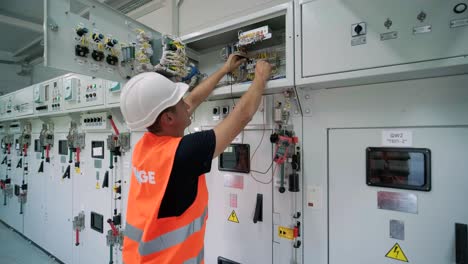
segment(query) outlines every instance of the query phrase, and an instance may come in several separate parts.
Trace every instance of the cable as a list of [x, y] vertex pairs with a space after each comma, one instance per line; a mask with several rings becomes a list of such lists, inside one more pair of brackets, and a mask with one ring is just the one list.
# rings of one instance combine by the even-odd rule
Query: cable
[[[233, 107], [235, 107], [236, 106], [235, 101], [233, 95], [233, 78], [232, 73], [228, 73], [229, 80], [228, 80], [230, 84], [230, 90], [231, 98], [233, 102]], [[233, 62], [231, 61], [229, 66], [230, 66], [229, 68], [231, 68], [231, 63]]]
[[[261, 145], [261, 144], [263, 141], [265, 133], [265, 116], [263, 113], [263, 131], [261, 139], [257, 147], [252, 155], [251, 160], [250, 159], [251, 163], [256, 153]], [[263, 97], [263, 108], [265, 108], [265, 100]]]
[[268, 170], [269, 172], [272, 167], [274, 162], [273, 160], [270, 165], [267, 169], [266, 171], [262, 172], [256, 170], [252, 170], [251, 168], [251, 172], [253, 172], [265, 175], [266, 174], [268, 173]]
[[[272, 181], [273, 180], [275, 171], [277, 166], [276, 165], [274, 171], [273, 169], [273, 174], [271, 178], [268, 182], [264, 182], [257, 179], [253, 176], [252, 172], [253, 172], [265, 175], [266, 174], [270, 171], [273, 166], [274, 160], [273, 162], [273, 158], [272, 161], [269, 167], [268, 168], [265, 172], [261, 172], [256, 170], [251, 170], [250, 174], [253, 179], [257, 182], [263, 184], [270, 184]], [[263, 130], [261, 139], [254, 152], [251, 157], [250, 162], [252, 165], [252, 161], [261, 145], [263, 141], [265, 134], [266, 129], [265, 128], [265, 114], [263, 114]], [[263, 106], [265, 112], [265, 98], [263, 98]]]
[[[270, 184], [273, 180], [276, 170], [278, 167], [278, 165], [276, 165], [273, 171], [273, 175], [272, 176], [268, 182], [264, 182], [257, 179], [251, 174], [253, 173], [250, 173], [251, 176], [256, 182], [267, 185], [268, 184]], [[271, 167], [267, 170], [270, 170], [272, 166], [269, 166]], [[272, 164], [270, 165], [273, 165], [273, 161]]]

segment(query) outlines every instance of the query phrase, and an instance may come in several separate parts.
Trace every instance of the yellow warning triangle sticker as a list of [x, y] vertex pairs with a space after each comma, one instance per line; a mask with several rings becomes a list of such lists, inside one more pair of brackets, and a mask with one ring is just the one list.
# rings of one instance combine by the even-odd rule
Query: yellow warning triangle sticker
[[239, 223], [239, 221], [235, 211], [233, 210], [228, 219], [228, 221], [236, 223]]
[[396, 243], [385, 256], [388, 258], [389, 258], [397, 260], [404, 262], [409, 262], [406, 256], [398, 243]]

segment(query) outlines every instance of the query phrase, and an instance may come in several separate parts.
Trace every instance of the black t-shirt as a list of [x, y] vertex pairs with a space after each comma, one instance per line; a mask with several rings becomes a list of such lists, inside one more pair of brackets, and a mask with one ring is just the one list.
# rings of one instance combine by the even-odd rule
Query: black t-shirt
[[158, 213], [158, 218], [164, 218], [182, 215], [193, 203], [197, 195], [199, 176], [210, 171], [214, 152], [216, 144], [216, 137], [213, 130], [208, 130], [187, 135], [183, 137], [176, 151], [174, 162], [167, 188], [163, 198], [161, 206]]

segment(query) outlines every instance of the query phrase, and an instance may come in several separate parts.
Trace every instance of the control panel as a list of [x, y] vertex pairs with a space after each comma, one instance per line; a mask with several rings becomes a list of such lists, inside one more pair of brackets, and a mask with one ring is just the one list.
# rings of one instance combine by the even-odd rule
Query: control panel
[[34, 109], [35, 113], [41, 113], [48, 112], [49, 108], [48, 104], [49, 96], [49, 90], [50, 88], [48, 84], [42, 83], [44, 84], [38, 84], [33, 87], [33, 91]]
[[121, 91], [123, 84], [122, 84], [119, 82], [110, 81], [106, 81], [105, 83], [106, 95], [107, 104], [118, 104], [120, 101], [120, 97]]
[[[197, 110], [196, 119], [194, 123], [198, 124], [202, 124], [210, 127], [216, 125], [229, 115], [235, 108], [238, 101], [238, 100], [228, 99], [224, 100], [209, 101], [204, 103]], [[271, 117], [270, 119], [272, 108], [272, 96], [264, 96], [262, 99], [258, 109], [251, 121], [249, 122], [248, 126], [262, 126], [271, 124]]]
[[81, 117], [81, 121], [80, 119], [81, 126], [85, 131], [96, 130], [107, 130], [109, 129], [109, 125], [107, 121], [107, 119], [108, 113], [104, 112], [100, 112], [102, 113], [95, 113], [83, 114]]
[[22, 131], [22, 126], [20, 122], [14, 122], [9, 125], [9, 130], [11, 134], [20, 134]]
[[64, 78], [64, 106], [65, 110], [87, 107], [92, 106], [98, 106], [104, 104], [103, 92], [104, 86], [104, 82], [103, 80], [81, 75], [74, 75], [69, 77]]
[[[196, 62], [196, 66], [201, 73], [210, 75], [217, 70], [233, 54], [243, 58], [244, 62], [221, 80], [211, 95], [213, 99], [222, 98], [234, 94], [238, 95], [248, 89], [255, 76], [255, 65], [260, 60], [268, 61], [273, 68], [266, 89], [268, 94], [279, 92], [284, 88], [294, 86], [294, 53], [293, 5], [292, 3], [265, 10], [256, 14], [252, 14], [247, 17], [240, 17], [233, 21], [227, 22], [204, 30], [208, 36], [194, 35], [190, 34], [181, 38], [187, 45], [188, 49], [195, 52], [196, 56], [189, 52], [189, 58]], [[250, 19], [257, 16], [254, 20]]]
[[[79, 8], [71, 8], [61, 0], [49, 0], [44, 13], [45, 19], [54, 22], [52, 26], [46, 28], [45, 33], [48, 39], [45, 46], [46, 66], [65, 70], [76, 73], [93, 76], [104, 79], [122, 82], [141, 72], [154, 71], [154, 67], [161, 57], [161, 34], [121, 13], [110, 8], [106, 5], [98, 1], [89, 0], [71, 1], [71, 3], [77, 2], [86, 9], [87, 17], [83, 16]], [[80, 103], [75, 107], [83, 107]]]
[[32, 91], [33, 93], [32, 87], [29, 87], [22, 89], [4, 96], [0, 96], [0, 119], [13, 118], [17, 116], [22, 116], [29, 115], [33, 114], [33, 96]]
[[52, 112], [62, 111], [63, 109], [63, 79], [58, 79], [49, 83], [50, 88], [51, 96], [49, 104], [49, 111]]
[[0, 96], [0, 118], [4, 118], [6, 114], [6, 96], [2, 96], [1, 98]]
[[[315, 78], [309, 80], [317, 83], [330, 81], [344, 80], [339, 84], [352, 85], [345, 79], [388, 74], [392, 72], [405, 72], [407, 76], [409, 70], [427, 69], [438, 68], [450, 64], [441, 60], [451, 60], [453, 64], [466, 63], [455, 58], [464, 58], [468, 53], [468, 21], [466, 7], [468, 2], [457, 0], [446, 0], [442, 6], [438, 0], [425, 0], [409, 1], [399, 0], [391, 1], [379, 0], [375, 1], [357, 0], [350, 3], [338, 0], [319, 0], [317, 1], [303, 1], [298, 16], [301, 27], [301, 39], [297, 42], [303, 46], [296, 50], [297, 61], [298, 85], [303, 84], [301, 78]], [[393, 67], [387, 71], [381, 67]], [[328, 74], [337, 74], [333, 77], [327, 77]], [[325, 88], [325, 84], [321, 86], [316, 88]], [[384, 12], [374, 12], [380, 9]], [[382, 77], [377, 81], [382, 82]]]
[[10, 95], [5, 96], [4, 101], [4, 116], [5, 118], [12, 117], [13, 115], [13, 102], [14, 98], [13, 94], [8, 94]]

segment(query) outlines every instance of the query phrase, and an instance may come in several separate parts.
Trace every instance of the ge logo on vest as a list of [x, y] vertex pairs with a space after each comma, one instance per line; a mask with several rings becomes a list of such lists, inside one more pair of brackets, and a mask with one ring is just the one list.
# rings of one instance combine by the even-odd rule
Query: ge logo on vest
[[156, 184], [155, 179], [155, 172], [151, 171], [147, 172], [144, 170], [139, 171], [137, 168], [133, 167], [133, 171], [136, 178], [139, 183], [145, 183]]

